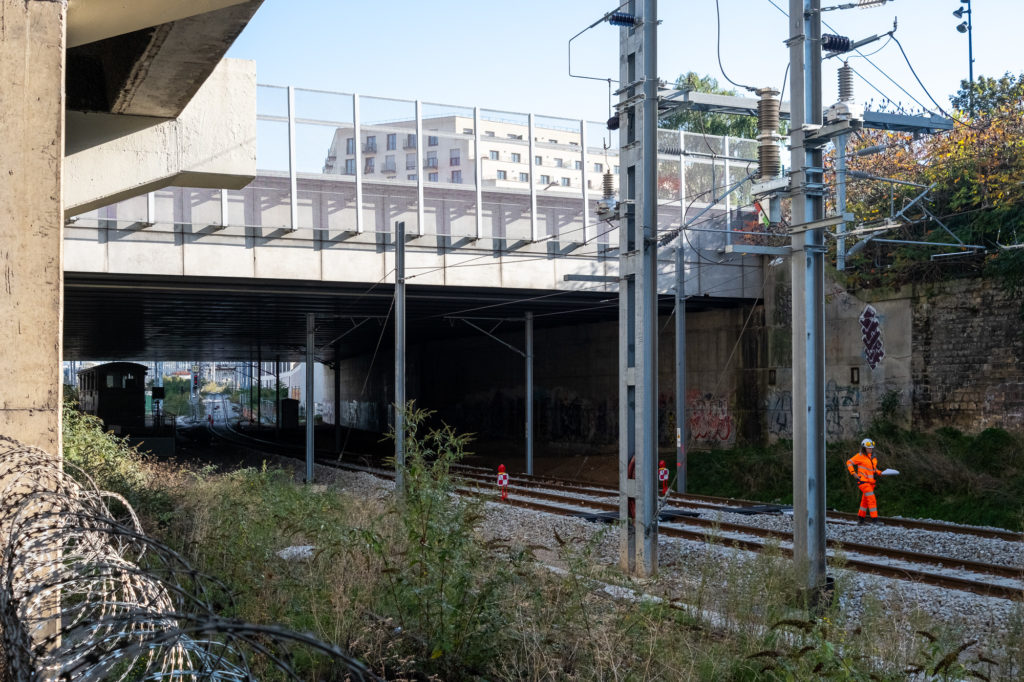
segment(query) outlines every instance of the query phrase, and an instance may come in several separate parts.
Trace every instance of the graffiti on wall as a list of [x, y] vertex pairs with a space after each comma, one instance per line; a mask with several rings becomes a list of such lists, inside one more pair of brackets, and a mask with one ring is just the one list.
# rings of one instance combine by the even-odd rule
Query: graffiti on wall
[[687, 392], [687, 424], [690, 438], [694, 443], [718, 446], [735, 444], [735, 432], [727, 398], [692, 390]]
[[867, 305], [861, 314], [859, 320], [861, 325], [862, 337], [866, 358], [871, 368], [875, 369], [884, 357], [885, 352], [881, 334], [880, 320], [876, 310], [872, 305]]
[[789, 326], [792, 322], [792, 288], [783, 284], [776, 285], [773, 316], [773, 323], [778, 326]]
[[[858, 386], [842, 386], [833, 381], [828, 381], [825, 391], [825, 425], [827, 438], [832, 440], [853, 437], [859, 433], [861, 428], [860, 408], [861, 404], [861, 392]], [[787, 390], [779, 390], [770, 394], [766, 403], [767, 429], [773, 438], [793, 438], [793, 412], [792, 393]]]
[[826, 433], [828, 438], [835, 440], [843, 438], [856, 436], [860, 430], [860, 409], [861, 395], [859, 387], [851, 385], [847, 386], [840, 386], [834, 381], [829, 381], [826, 387]]
[[772, 393], [768, 396], [766, 407], [766, 414], [769, 433], [776, 438], [792, 438], [793, 428], [792, 396], [789, 390], [780, 390]]

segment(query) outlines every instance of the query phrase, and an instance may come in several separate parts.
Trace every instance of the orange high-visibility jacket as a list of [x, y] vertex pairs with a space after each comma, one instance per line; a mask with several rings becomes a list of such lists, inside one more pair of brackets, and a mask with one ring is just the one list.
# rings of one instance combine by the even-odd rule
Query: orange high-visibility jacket
[[871, 457], [861, 452], [859, 452], [845, 462], [849, 472], [862, 483], [866, 483], [875, 484], [875, 474], [881, 473], [877, 466], [877, 458]]

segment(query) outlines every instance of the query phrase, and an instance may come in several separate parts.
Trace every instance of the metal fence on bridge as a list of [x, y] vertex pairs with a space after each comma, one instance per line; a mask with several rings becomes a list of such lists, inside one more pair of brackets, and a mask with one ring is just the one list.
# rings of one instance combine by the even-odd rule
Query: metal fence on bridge
[[[182, 245], [314, 247], [320, 249], [364, 249], [379, 242], [400, 220], [415, 238], [410, 248], [426, 244], [453, 254], [492, 251], [535, 257], [611, 261], [617, 257], [618, 219], [607, 198], [617, 196], [618, 136], [601, 123], [489, 109], [276, 86], [258, 87], [258, 176], [241, 191], [170, 187], [73, 217], [65, 234], [70, 248], [115, 242]], [[763, 233], [745, 179], [756, 167], [757, 141], [665, 130], [659, 131], [659, 231], [677, 230], [686, 219], [690, 223], [677, 242], [684, 250], [687, 293], [728, 297], [759, 296], [761, 257], [727, 252], [727, 245], [767, 244], [780, 238]], [[667, 290], [674, 259], [672, 248], [665, 248], [663, 273]]]

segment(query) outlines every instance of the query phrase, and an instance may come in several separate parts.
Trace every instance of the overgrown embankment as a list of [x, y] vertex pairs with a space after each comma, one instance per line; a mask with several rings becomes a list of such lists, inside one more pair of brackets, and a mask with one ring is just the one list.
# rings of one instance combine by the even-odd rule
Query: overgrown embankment
[[[856, 615], [844, 611], [850, 584], [839, 580], [838, 597], [826, 611], [814, 613], [798, 604], [790, 562], [773, 550], [753, 558], [712, 547], [690, 581], [632, 583], [593, 554], [602, 532], [579, 538], [554, 530], [544, 547], [524, 543], [513, 531], [500, 540], [483, 532], [481, 522], [491, 511], [484, 502], [455, 496], [448, 467], [461, 456], [466, 440], [446, 428], [416, 433], [426, 413], [410, 411], [405, 494], [351, 494], [334, 485], [298, 485], [291, 474], [277, 469], [248, 469], [226, 474], [189, 470], [152, 462], [98, 432], [93, 420], [72, 415], [65, 422], [66, 457], [86, 466], [102, 486], [121, 489], [143, 515], [145, 528], [186, 556], [197, 568], [223, 580], [236, 599], [230, 616], [307, 631], [360, 657], [386, 679], [598, 680], [605, 679], [738, 680], [903, 680], [912, 666], [936, 678], [961, 679], [978, 670], [991, 679], [1014, 679], [1021, 668], [1020, 647], [998, 642], [970, 643], [969, 635], [928, 621], [910, 604], [891, 603], [874, 594], [860, 595], [864, 608]], [[306, 680], [339, 680], [326, 661], [311, 657], [293, 662]], [[660, 601], [610, 599], [601, 587], [617, 583], [621, 595], [660, 591], [683, 608]], [[290, 562], [276, 555], [283, 547], [312, 546], [308, 558]], [[783, 467], [761, 467], [750, 472], [781, 486]], [[534, 557], [541, 552], [566, 572], [557, 574]]]
[[[1017, 531], [1024, 530], [1024, 443], [1021, 438], [1000, 429], [988, 429], [973, 437], [952, 429], [941, 429], [933, 433], [909, 432], [882, 422], [871, 431], [880, 468], [895, 468], [901, 474], [882, 478], [876, 488], [881, 515], [939, 519], [963, 524], [990, 525]], [[743, 448], [727, 451], [690, 452], [688, 459], [689, 490], [695, 493], [788, 503], [792, 502], [792, 444], [786, 441], [765, 449]], [[860, 497], [853, 479], [846, 471], [845, 461], [858, 451], [859, 443], [855, 442], [830, 443], [826, 449], [826, 507], [855, 513]]]

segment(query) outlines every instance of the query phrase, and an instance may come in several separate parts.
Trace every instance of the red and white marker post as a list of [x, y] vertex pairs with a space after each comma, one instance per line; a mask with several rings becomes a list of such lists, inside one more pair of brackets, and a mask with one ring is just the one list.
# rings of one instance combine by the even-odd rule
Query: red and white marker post
[[509, 476], [506, 472], [504, 464], [500, 464], [498, 468], [497, 480], [497, 484], [501, 493], [501, 500], [507, 500], [508, 492], [507, 488], [509, 481]]
[[661, 483], [661, 496], [667, 495], [669, 484], [669, 471], [665, 464], [665, 460], [660, 460], [658, 472], [659, 480]]

